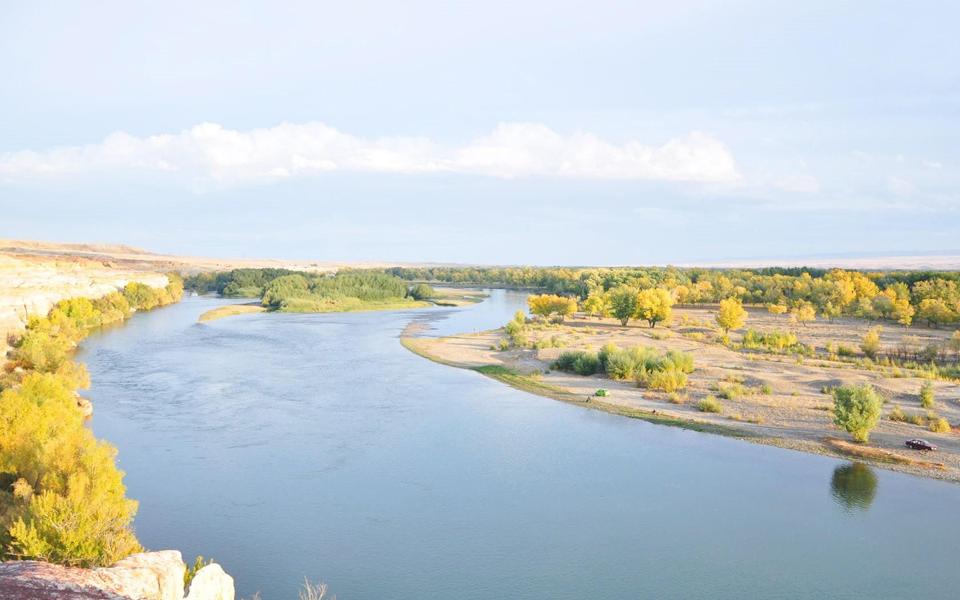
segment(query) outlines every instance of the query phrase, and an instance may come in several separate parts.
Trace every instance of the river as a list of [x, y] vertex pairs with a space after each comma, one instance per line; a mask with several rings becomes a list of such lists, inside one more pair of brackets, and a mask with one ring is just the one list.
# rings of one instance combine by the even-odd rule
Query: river
[[304, 578], [325, 581], [341, 600], [420, 600], [696, 598], [956, 598], [953, 577], [960, 552], [960, 486], [695, 432], [654, 425], [532, 396], [472, 372], [438, 365], [406, 351], [397, 339], [411, 320], [429, 325], [435, 335], [486, 329], [502, 324], [524, 303], [520, 292], [493, 291], [490, 300], [467, 308], [344, 314], [250, 314], [199, 324], [197, 315], [225, 300], [193, 297], [173, 306], [136, 316], [125, 325], [88, 337], [78, 357], [91, 371], [95, 434], [116, 445], [130, 496], [141, 502], [135, 529], [150, 549], [180, 548], [189, 562], [198, 553], [218, 560], [236, 580], [239, 598], [260, 591], [264, 600], [294, 599]]

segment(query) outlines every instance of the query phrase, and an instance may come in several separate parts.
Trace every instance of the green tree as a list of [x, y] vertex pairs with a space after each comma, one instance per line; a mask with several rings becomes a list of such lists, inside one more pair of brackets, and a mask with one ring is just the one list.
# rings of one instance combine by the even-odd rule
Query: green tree
[[635, 316], [648, 322], [651, 328], [655, 327], [657, 323], [669, 321], [672, 315], [673, 298], [667, 290], [659, 288], [641, 290], [637, 295], [637, 305]]
[[834, 423], [850, 433], [857, 442], [868, 442], [870, 431], [875, 428], [881, 416], [882, 400], [872, 386], [864, 384], [857, 386], [842, 386], [835, 389], [833, 393], [834, 399]]
[[738, 329], [744, 326], [747, 319], [748, 313], [743, 307], [739, 299], [731, 297], [720, 302], [718, 313], [715, 318], [717, 323], [727, 335], [731, 329]]
[[637, 311], [638, 305], [638, 294], [637, 289], [625, 286], [621, 286], [610, 291], [610, 306], [612, 315], [620, 321], [622, 326], [627, 326], [629, 319], [633, 317]]

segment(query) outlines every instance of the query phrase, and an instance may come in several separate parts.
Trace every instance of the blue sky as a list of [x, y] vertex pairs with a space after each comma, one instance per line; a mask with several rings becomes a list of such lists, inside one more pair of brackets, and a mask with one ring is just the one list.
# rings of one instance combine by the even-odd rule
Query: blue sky
[[0, 7], [0, 237], [128, 243], [166, 252], [223, 256], [558, 264], [667, 263], [745, 258], [959, 251], [960, 220], [960, 7], [954, 2], [488, 2], [215, 3], [24, 3]]

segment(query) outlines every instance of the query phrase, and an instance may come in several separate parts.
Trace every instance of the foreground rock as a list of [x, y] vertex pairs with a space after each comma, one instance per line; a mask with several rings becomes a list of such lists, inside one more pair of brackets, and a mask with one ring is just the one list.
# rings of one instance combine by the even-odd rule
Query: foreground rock
[[215, 564], [206, 565], [196, 573], [186, 596], [183, 583], [186, 567], [179, 551], [167, 550], [132, 555], [107, 568], [88, 569], [67, 567], [34, 561], [15, 561], [0, 563], [0, 599], [45, 600], [185, 600], [234, 600], [234, 580]]

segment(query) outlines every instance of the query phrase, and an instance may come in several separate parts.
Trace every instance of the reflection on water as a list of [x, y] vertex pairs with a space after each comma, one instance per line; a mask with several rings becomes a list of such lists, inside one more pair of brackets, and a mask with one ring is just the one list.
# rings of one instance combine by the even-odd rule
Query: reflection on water
[[876, 495], [878, 481], [875, 472], [868, 466], [861, 463], [852, 463], [836, 467], [831, 478], [831, 492], [836, 502], [848, 512], [859, 511], [867, 511], [873, 502]]

